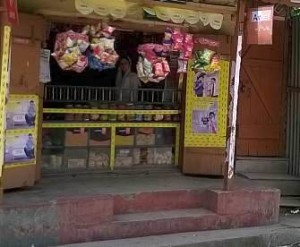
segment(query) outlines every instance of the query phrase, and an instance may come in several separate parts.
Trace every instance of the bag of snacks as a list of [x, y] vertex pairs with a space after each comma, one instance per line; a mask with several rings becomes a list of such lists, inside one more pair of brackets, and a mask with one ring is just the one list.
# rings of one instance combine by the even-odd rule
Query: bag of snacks
[[88, 59], [84, 54], [87, 49], [89, 45], [89, 39], [87, 35], [79, 33], [76, 33], [72, 31], [61, 33], [57, 35], [55, 45], [54, 51], [52, 55], [56, 60], [61, 68], [64, 70], [72, 70], [77, 72], [81, 72], [85, 69], [88, 64]]

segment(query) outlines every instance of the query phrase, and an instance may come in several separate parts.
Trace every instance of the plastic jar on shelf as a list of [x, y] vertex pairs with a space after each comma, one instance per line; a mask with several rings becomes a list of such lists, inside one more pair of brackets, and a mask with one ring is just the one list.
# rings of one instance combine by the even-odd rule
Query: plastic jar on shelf
[[[109, 121], [113, 121], [113, 122], [117, 121], [117, 115], [115, 114], [109, 114]], [[117, 109], [116, 105], [112, 104], [110, 107], [111, 110], [116, 110]]]
[[[67, 113], [66, 115], [65, 113], [65, 120], [68, 121], [74, 121], [74, 114]], [[64, 107], [67, 109], [73, 109], [73, 105], [71, 104], [69, 104]]]
[[126, 106], [124, 105], [119, 105], [118, 108], [118, 110], [120, 110], [118, 115], [117, 118], [118, 121], [126, 121], [126, 115], [121, 112], [126, 109]]
[[[83, 120], [86, 121], [90, 121], [90, 114], [85, 113], [84, 115], [83, 113]], [[88, 105], [84, 105], [83, 108], [84, 109], [88, 110], [89, 108], [89, 106]]]
[[[165, 116], [164, 114], [164, 121], [171, 122], [172, 120], [172, 116], [170, 114], [166, 114]], [[169, 106], [167, 106], [163, 109], [166, 110], [171, 110], [171, 107]]]
[[[108, 121], [108, 114], [101, 114], [100, 116], [100, 120], [103, 121]], [[103, 110], [107, 110], [108, 109], [108, 105], [104, 104], [101, 104], [99, 108]]]
[[[147, 121], [148, 122], [152, 121], [152, 115], [148, 114], [145, 114], [144, 117], [144, 121]], [[152, 105], [146, 105], [145, 108], [145, 110], [152, 110], [153, 109]]]
[[[164, 115], [160, 114], [157, 114], [153, 116], [153, 120], [156, 121], [162, 121], [164, 119]], [[162, 108], [158, 106], [157, 106], [153, 109], [156, 110], [161, 110]]]
[[[73, 114], [75, 115], [74, 120], [78, 121], [82, 121], [83, 119], [83, 114]], [[82, 105], [80, 104], [76, 104], [75, 107], [75, 109], [82, 109]]]
[[[126, 117], [127, 121], [131, 122], [134, 121], [135, 121], [135, 114], [127, 114]], [[134, 110], [135, 108], [133, 104], [127, 104], [127, 109], [130, 110]]]
[[[135, 120], [139, 122], [143, 121], [143, 114], [136, 114], [135, 116]], [[140, 105], [135, 108], [138, 110], [142, 110], [145, 108], [141, 105]]]
[[[98, 114], [90, 114], [90, 120], [93, 121], [98, 121], [100, 119], [100, 115]], [[92, 110], [96, 110], [99, 108], [96, 106], [92, 106], [91, 108]]]

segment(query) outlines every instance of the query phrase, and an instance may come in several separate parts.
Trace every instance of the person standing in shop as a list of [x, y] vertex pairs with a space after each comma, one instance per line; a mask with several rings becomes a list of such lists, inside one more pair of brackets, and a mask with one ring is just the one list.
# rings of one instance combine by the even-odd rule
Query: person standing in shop
[[133, 103], [138, 101], [138, 94], [137, 90], [140, 86], [140, 82], [138, 78], [137, 74], [131, 71], [132, 63], [130, 58], [126, 56], [120, 58], [119, 63], [116, 80], [116, 87], [118, 88], [117, 99], [118, 100], [122, 102]]

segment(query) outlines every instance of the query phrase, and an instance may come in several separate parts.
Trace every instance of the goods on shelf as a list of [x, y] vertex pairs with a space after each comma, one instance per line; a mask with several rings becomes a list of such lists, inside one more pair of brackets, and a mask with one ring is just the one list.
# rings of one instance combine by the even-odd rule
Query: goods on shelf
[[174, 145], [175, 143], [175, 130], [171, 128], [156, 128], [156, 145]]
[[154, 164], [154, 153], [153, 149], [149, 148], [135, 148], [133, 152], [134, 161], [134, 165], [150, 165]]
[[89, 168], [105, 168], [109, 167], [109, 163], [110, 159], [108, 153], [110, 152], [91, 150], [89, 153], [89, 162], [88, 164]]
[[173, 162], [173, 155], [172, 148], [156, 148], [154, 152], [154, 163], [158, 165], [171, 165]]
[[154, 145], [155, 143], [155, 138], [154, 129], [152, 128], [139, 128], [136, 137], [136, 144], [139, 145]]
[[72, 30], [67, 32], [61, 33], [57, 35], [55, 45], [54, 52], [52, 55], [56, 60], [60, 67], [64, 70], [71, 70], [80, 73], [86, 68], [88, 64], [88, 60], [84, 53], [87, 49], [89, 45], [89, 39], [87, 35], [73, 32]]
[[128, 149], [120, 149], [116, 151], [115, 166], [116, 168], [127, 167], [131, 167], [133, 164], [133, 157], [132, 150]]
[[76, 132], [68, 130], [66, 131], [65, 138], [65, 146], [87, 146], [88, 140], [88, 133], [86, 129], [84, 128], [80, 128], [77, 133], [77, 130]]
[[92, 146], [110, 146], [111, 132], [109, 128], [92, 128], [88, 131], [90, 131], [89, 141], [89, 145]]
[[61, 154], [43, 154], [42, 158], [43, 162], [42, 168], [43, 167], [45, 169], [57, 169], [61, 168], [61, 167], [63, 163], [63, 158]]
[[65, 149], [65, 155], [64, 162], [66, 167], [70, 169], [82, 169], [87, 167], [87, 161], [88, 153], [87, 149], [81, 148], [70, 148]]

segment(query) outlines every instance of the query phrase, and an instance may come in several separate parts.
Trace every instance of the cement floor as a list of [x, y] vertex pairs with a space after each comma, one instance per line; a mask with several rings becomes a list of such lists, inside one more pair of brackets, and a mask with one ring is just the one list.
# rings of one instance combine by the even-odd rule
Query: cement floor
[[[195, 177], [182, 175], [179, 171], [173, 171], [169, 173], [166, 172], [146, 175], [145, 173], [126, 174], [104, 174], [69, 176], [53, 177], [43, 178], [40, 183], [30, 188], [19, 190], [9, 191], [4, 194], [3, 205], [24, 205], [28, 204], [48, 202], [61, 197], [86, 196], [105, 194], [128, 194], [141, 192], [162, 191], [194, 189], [222, 189], [223, 183], [223, 179], [219, 178]], [[250, 188], [255, 190], [261, 188], [257, 186], [249, 180], [238, 177], [237, 176], [234, 180], [232, 187], [233, 189]]]

